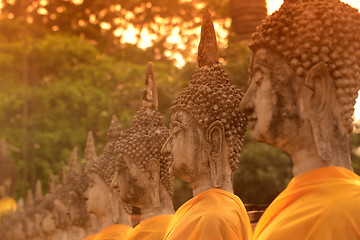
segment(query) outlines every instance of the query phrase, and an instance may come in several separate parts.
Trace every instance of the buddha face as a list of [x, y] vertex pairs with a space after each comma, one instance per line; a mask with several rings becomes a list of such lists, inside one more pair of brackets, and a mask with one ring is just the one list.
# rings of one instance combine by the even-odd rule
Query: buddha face
[[173, 158], [172, 164], [170, 167], [170, 173], [174, 176], [179, 178], [188, 183], [192, 182], [200, 175], [208, 171], [207, 159], [211, 149], [205, 137], [204, 131], [193, 117], [185, 111], [179, 110], [172, 115], [170, 125], [171, 133], [169, 138], [162, 148], [162, 152], [164, 155], [171, 154]]
[[26, 237], [31, 238], [34, 236], [35, 236], [35, 225], [34, 220], [29, 218], [30, 217], [26, 217], [25, 220], [25, 231]]
[[35, 230], [37, 234], [38, 235], [42, 235], [43, 231], [41, 227], [42, 219], [43, 221], [43, 216], [39, 213], [35, 213], [34, 218], [35, 226]]
[[106, 214], [107, 214], [108, 210], [111, 205], [111, 190], [105, 183], [98, 174], [94, 173], [90, 173], [89, 175], [90, 181], [89, 187], [85, 193], [86, 203], [88, 211], [89, 212], [94, 214], [97, 216], [102, 216]]
[[88, 218], [88, 215], [85, 202], [78, 192], [72, 191], [70, 191], [70, 200], [69, 213], [72, 226], [73, 225], [83, 227], [86, 222]]
[[44, 218], [42, 222], [42, 226], [43, 232], [49, 235], [51, 233], [56, 230], [56, 227], [53, 213], [47, 210]]
[[22, 222], [20, 221], [16, 221], [16, 223], [14, 225], [12, 233], [13, 239], [16, 239], [21, 240], [25, 239], [24, 226]]
[[274, 146], [286, 151], [290, 143], [298, 138], [300, 134], [300, 127], [302, 123], [299, 113], [298, 104], [298, 80], [294, 72], [284, 60], [278, 55], [267, 49], [259, 49], [253, 56], [250, 68], [251, 75], [250, 78], [250, 85], [240, 105], [241, 110], [247, 114], [249, 119], [249, 125], [253, 131], [253, 136], [255, 140], [268, 143]]
[[151, 191], [151, 187], [149, 183], [150, 174], [146, 171], [139, 168], [131, 159], [131, 157], [126, 154], [119, 154], [116, 156], [117, 166], [117, 170], [115, 174], [114, 178], [112, 182], [112, 187], [117, 190], [120, 194], [121, 201], [128, 204], [141, 208], [148, 204], [151, 200], [149, 195], [149, 191]]
[[57, 199], [55, 199], [54, 204], [54, 220], [55, 218], [56, 226], [59, 228], [64, 229], [69, 225], [70, 221], [70, 216], [69, 209], [61, 200]]

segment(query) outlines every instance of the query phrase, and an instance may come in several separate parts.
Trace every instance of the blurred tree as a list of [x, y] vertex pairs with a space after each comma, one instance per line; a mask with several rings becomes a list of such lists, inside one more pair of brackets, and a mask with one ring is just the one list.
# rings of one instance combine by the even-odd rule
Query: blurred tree
[[[34, 170], [28, 179], [26, 187], [30, 187], [32, 182], [38, 178], [43, 179], [45, 188], [49, 173], [57, 173], [61, 162], [69, 159], [72, 147], [84, 148], [87, 131], [92, 130], [95, 134], [97, 148], [101, 148], [106, 141], [106, 134], [112, 114], [116, 114], [122, 126], [126, 127], [130, 126], [133, 116], [140, 105], [146, 65], [139, 65], [124, 61], [118, 61], [114, 58], [102, 53], [86, 41], [78, 37], [59, 34], [51, 34], [42, 38], [30, 39], [32, 43], [28, 53], [30, 62], [29, 77], [29, 145], [30, 163]], [[0, 77], [0, 84], [4, 87], [0, 94], [0, 125], [5, 127], [0, 129], [0, 136], [4, 136], [11, 144], [20, 148], [23, 137], [22, 124], [23, 114], [22, 109], [24, 102], [24, 86], [21, 81], [21, 67], [17, 64], [22, 54], [21, 48], [23, 41], [5, 41], [3, 38], [0, 42], [0, 69], [5, 72]], [[154, 64], [159, 89], [160, 109], [169, 115], [169, 110], [173, 96], [179, 92], [184, 83], [177, 78], [179, 70], [169, 62], [158, 63]], [[22, 156], [14, 153], [14, 157], [20, 166], [23, 167]]]

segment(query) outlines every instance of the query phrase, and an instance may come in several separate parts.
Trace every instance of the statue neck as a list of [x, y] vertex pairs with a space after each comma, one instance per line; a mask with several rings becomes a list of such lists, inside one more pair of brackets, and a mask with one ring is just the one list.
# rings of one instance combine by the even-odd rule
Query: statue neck
[[195, 196], [209, 189], [214, 188], [218, 188], [228, 192], [233, 193], [232, 172], [231, 167], [227, 164], [224, 165], [226, 166], [222, 174], [222, 178], [221, 185], [219, 186], [214, 186], [213, 181], [212, 183], [211, 173], [209, 172], [202, 174], [198, 175], [198, 176], [194, 181], [189, 183], [189, 184], [193, 191], [193, 196]]
[[326, 160], [321, 158], [315, 145], [315, 140], [311, 141], [303, 148], [293, 153], [290, 153], [293, 163], [293, 173], [294, 177], [298, 176], [302, 174], [315, 169], [318, 168], [330, 166], [336, 166], [345, 168], [353, 171], [351, 164], [350, 154], [348, 144], [348, 138], [347, 134], [342, 136], [333, 136], [329, 141], [329, 149], [327, 149], [331, 158]]
[[149, 218], [160, 215], [170, 215], [174, 214], [174, 210], [173, 205], [172, 198], [165, 188], [161, 182], [160, 184], [159, 196], [160, 198], [160, 206], [155, 208], [152, 204], [152, 203], [148, 205], [141, 208], [141, 221], [143, 221]]
[[103, 229], [114, 224], [113, 214], [112, 216], [112, 214], [108, 214], [100, 217], [101, 225], [101, 229]]

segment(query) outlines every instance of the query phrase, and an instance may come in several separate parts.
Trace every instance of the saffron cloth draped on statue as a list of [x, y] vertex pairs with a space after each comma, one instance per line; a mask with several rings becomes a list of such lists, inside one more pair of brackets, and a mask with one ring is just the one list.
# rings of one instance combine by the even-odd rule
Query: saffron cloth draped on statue
[[105, 228], [100, 232], [91, 238], [90, 236], [90, 239], [93, 240], [126, 240], [128, 235], [130, 232], [132, 228], [131, 227], [127, 225], [118, 224], [114, 224]]
[[0, 222], [2, 217], [10, 213], [12, 213], [16, 211], [17, 207], [15, 200], [12, 198], [4, 198], [0, 199]]
[[243, 239], [241, 240], [251, 239], [251, 227], [248, 215], [244, 206], [240, 199], [236, 196], [226, 191], [216, 188], [212, 188], [197, 195], [185, 203], [178, 209], [169, 225], [164, 239], [169, 240], [202, 240], [232, 240]]
[[138, 224], [130, 233], [127, 239], [130, 240], [162, 240], [165, 234], [168, 225], [171, 220], [172, 216], [173, 215], [158, 215], [145, 220]]
[[300, 240], [320, 239], [324, 240], [333, 239], [342, 239], [351, 240], [360, 239], [360, 177], [354, 173], [344, 168], [338, 167], [323, 167], [305, 173], [292, 179], [287, 187], [270, 205], [260, 219], [256, 227], [254, 234], [254, 239], [269, 239], [280, 240], [285, 239]]

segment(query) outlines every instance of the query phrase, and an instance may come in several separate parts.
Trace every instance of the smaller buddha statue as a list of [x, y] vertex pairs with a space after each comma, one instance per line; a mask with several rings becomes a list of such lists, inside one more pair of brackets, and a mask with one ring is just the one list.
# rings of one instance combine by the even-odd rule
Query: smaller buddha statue
[[178, 209], [169, 225], [164, 239], [170, 240], [191, 239], [251, 239], [251, 228], [250, 221], [243, 203], [233, 192], [232, 176], [238, 165], [238, 160], [247, 126], [247, 117], [239, 111], [240, 102], [243, 96], [242, 92], [230, 83], [228, 76], [221, 68], [218, 62], [216, 36], [209, 9], [203, 12], [201, 32], [201, 37], [198, 50], [198, 62], [199, 68], [193, 76], [190, 83], [179, 95], [175, 100], [172, 107], [172, 114], [170, 123], [171, 133], [162, 150], [163, 155], [172, 155], [173, 159], [170, 169], [170, 173], [188, 183], [192, 189], [194, 197], [184, 204]]
[[121, 133], [120, 126], [115, 115], [113, 115], [109, 129], [107, 134], [108, 140], [104, 147], [102, 154], [97, 158], [95, 159], [96, 155], [92, 138], [92, 134], [89, 134], [88, 142], [86, 152], [86, 163], [84, 167], [84, 170], [88, 178], [89, 184], [87, 189], [84, 195], [86, 199], [88, 212], [94, 214], [100, 219], [101, 225], [101, 231], [95, 235], [97, 239], [126, 239], [127, 236], [132, 228], [131, 225], [130, 215], [122, 205], [117, 191], [114, 191], [111, 185], [111, 181], [115, 173], [115, 157], [113, 153], [116, 140], [120, 137]]
[[46, 194], [41, 204], [42, 211], [43, 217], [41, 224], [43, 235], [44, 233], [44, 239], [49, 240], [50, 240], [52, 236], [56, 230], [56, 225], [53, 212], [54, 206], [54, 195], [51, 193], [47, 193], [49, 194]]
[[82, 171], [81, 173], [78, 167], [77, 152], [77, 148], [74, 148], [72, 153], [71, 158], [69, 165], [69, 170], [66, 176], [65, 184], [68, 188], [67, 198], [68, 206], [68, 213], [70, 217], [70, 225], [67, 229], [68, 233], [68, 239], [83, 239], [86, 235], [86, 231], [90, 226], [89, 218], [89, 214], [86, 207], [86, 202], [83, 196], [88, 186], [88, 182], [86, 181], [86, 177]]
[[120, 192], [120, 197], [122, 202], [139, 208], [141, 212], [141, 222], [133, 229], [128, 237], [128, 240], [143, 239], [163, 239], [166, 228], [174, 212], [172, 203], [173, 187], [173, 178], [169, 173], [169, 168], [171, 161], [171, 157], [164, 157], [160, 152], [162, 146], [169, 135], [169, 130], [163, 126], [161, 116], [158, 110], [158, 98], [152, 63], [148, 63], [141, 107], [134, 118], [132, 127], [124, 132], [120, 137], [116, 143], [114, 155], [116, 155], [116, 171], [112, 186]]

